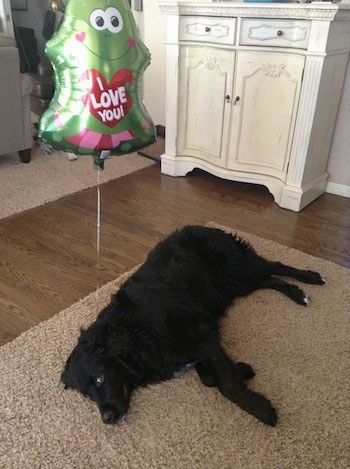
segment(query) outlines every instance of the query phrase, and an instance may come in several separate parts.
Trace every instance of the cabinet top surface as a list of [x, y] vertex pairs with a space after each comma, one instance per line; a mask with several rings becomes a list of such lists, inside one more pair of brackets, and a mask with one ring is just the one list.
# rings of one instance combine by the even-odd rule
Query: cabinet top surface
[[272, 3], [264, 2], [254, 3], [239, 1], [226, 1], [207, 3], [198, 3], [179, 1], [159, 1], [158, 4], [162, 12], [166, 14], [183, 15], [190, 15], [233, 16], [256, 17], [279, 18], [313, 19], [328, 20], [339, 19], [350, 20], [350, 3], [302, 3]]

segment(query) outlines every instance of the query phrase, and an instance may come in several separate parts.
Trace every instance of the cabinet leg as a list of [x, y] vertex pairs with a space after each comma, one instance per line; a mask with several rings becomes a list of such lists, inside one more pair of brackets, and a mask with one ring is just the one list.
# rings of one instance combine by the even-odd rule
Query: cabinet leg
[[26, 149], [18, 151], [19, 157], [22, 163], [29, 163], [31, 159], [31, 148], [27, 148], [29, 149]]

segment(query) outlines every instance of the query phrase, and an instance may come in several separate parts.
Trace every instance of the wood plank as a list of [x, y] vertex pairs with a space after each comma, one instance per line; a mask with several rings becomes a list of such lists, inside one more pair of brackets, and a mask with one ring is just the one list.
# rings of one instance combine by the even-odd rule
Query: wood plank
[[0, 221], [0, 344], [5, 343], [39, 322], [50, 317], [96, 289], [97, 283], [101, 285], [113, 279], [143, 261], [152, 247], [173, 230], [189, 223], [203, 224], [212, 221], [254, 234], [332, 261], [350, 268], [350, 199], [325, 194], [298, 214], [281, 208], [274, 203], [272, 197], [264, 187], [221, 180], [198, 170], [182, 179], [161, 175], [158, 164], [124, 177], [101, 185], [101, 205], [102, 211], [100, 265], [97, 276], [96, 231], [96, 216], [97, 194], [95, 187]]

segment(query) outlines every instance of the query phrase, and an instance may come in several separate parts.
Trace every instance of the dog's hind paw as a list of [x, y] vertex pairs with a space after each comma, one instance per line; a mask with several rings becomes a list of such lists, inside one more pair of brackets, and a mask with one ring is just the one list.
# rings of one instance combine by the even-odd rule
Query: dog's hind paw
[[259, 393], [251, 392], [252, 400], [252, 407], [246, 410], [253, 415], [259, 420], [265, 424], [271, 426], [275, 426], [278, 418], [276, 409], [274, 408], [269, 400]]
[[274, 407], [270, 406], [270, 408], [265, 410], [267, 411], [259, 417], [258, 417], [260, 421], [268, 425], [273, 427], [276, 426], [278, 418], [276, 409]]
[[238, 362], [233, 365], [233, 370], [238, 380], [243, 381], [252, 379], [255, 375], [255, 373], [253, 369], [249, 364], [242, 362]]
[[234, 402], [244, 410], [265, 424], [271, 426], [275, 426], [277, 422], [277, 413], [269, 400], [261, 394], [257, 392], [251, 390], [247, 388], [242, 388], [239, 392], [229, 393], [225, 393], [225, 398], [226, 397]]

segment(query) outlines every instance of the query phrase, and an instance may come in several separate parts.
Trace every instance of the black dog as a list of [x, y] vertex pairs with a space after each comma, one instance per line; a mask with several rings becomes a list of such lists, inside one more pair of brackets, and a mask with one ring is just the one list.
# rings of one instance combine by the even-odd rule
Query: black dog
[[308, 305], [308, 298], [302, 290], [276, 277], [276, 275], [288, 276], [310, 284], [321, 284], [325, 283], [319, 274], [311, 271], [295, 269], [278, 262], [271, 262], [260, 257], [248, 243], [220, 230], [197, 226], [188, 226], [173, 233], [152, 250], [144, 264], [127, 280], [112, 298], [110, 304], [100, 312], [95, 322], [86, 330], [82, 330], [78, 343], [67, 362], [61, 378], [67, 388], [75, 388], [97, 402], [104, 423], [116, 423], [127, 414], [132, 393], [137, 387], [159, 382], [173, 377], [175, 372], [192, 362], [203, 384], [217, 387], [224, 396], [266, 424], [274, 426], [277, 420], [276, 411], [264, 396], [247, 388], [246, 381], [255, 376], [251, 366], [244, 363], [234, 363], [220, 345], [219, 320], [234, 298], [247, 295], [258, 289], [274, 289], [286, 295], [298, 304]]

